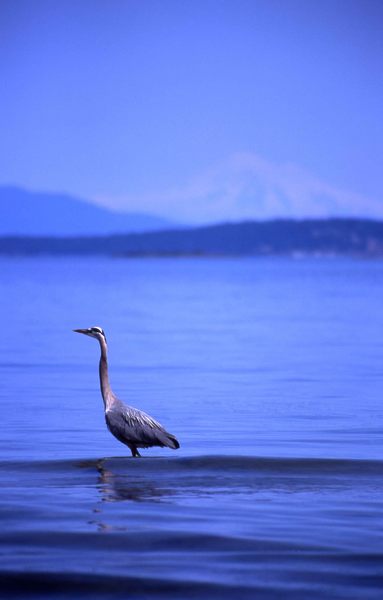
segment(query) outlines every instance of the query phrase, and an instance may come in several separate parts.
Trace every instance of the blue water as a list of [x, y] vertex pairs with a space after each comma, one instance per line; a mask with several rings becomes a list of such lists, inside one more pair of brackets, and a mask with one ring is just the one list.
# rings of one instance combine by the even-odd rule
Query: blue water
[[[0, 259], [0, 309], [2, 314], [0, 360], [2, 419], [0, 446], [0, 596], [6, 598], [233, 598], [342, 598], [381, 599], [383, 591], [383, 262], [345, 259], [153, 259], [141, 260], [37, 257]], [[142, 451], [143, 459], [131, 459], [129, 450], [114, 439], [106, 429], [98, 385], [98, 343], [94, 340], [72, 333], [73, 328], [102, 325], [108, 337], [112, 386], [120, 398], [159, 419], [181, 442], [180, 451], [154, 448]]]

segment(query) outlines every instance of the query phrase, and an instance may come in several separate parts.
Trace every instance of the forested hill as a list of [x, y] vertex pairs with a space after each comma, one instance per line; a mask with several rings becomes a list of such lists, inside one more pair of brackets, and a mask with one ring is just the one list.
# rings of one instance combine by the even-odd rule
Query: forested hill
[[193, 228], [120, 235], [62, 238], [46, 237], [0, 237], [0, 254], [42, 254], [63, 255], [68, 254], [89, 255], [96, 254], [124, 256], [177, 256], [200, 255], [205, 256], [282, 255], [306, 254], [383, 256], [383, 222], [361, 219], [336, 219], [316, 220], [274, 220], [261, 222], [253, 221], [238, 223], [229, 223]]

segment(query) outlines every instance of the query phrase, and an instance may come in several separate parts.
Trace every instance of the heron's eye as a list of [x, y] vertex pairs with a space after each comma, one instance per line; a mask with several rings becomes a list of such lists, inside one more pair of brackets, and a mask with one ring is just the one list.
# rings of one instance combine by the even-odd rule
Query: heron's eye
[[101, 334], [105, 336], [105, 335], [102, 329], [94, 327], [90, 330], [94, 333], [98, 333]]

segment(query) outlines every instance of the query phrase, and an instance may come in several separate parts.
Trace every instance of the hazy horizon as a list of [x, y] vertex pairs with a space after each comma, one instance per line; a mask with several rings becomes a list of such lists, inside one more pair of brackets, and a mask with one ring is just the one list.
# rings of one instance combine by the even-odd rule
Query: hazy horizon
[[332, 216], [383, 217], [383, 176], [379, 159], [383, 153], [383, 84], [382, 80], [383, 6], [376, 0], [305, 1], [250, 0], [178, 3], [174, 0], [116, 1], [111, 5], [102, 1], [62, 2], [5, 0], [0, 7], [2, 56], [0, 71], [6, 84], [1, 100], [0, 123], [2, 132], [0, 185], [12, 185], [33, 191], [64, 193], [119, 211], [147, 213], [191, 224], [229, 220]]

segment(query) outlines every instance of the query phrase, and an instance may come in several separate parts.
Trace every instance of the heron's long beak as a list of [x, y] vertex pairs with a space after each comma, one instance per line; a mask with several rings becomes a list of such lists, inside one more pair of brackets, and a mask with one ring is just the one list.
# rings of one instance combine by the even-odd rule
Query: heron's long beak
[[89, 335], [89, 330], [87, 329], [75, 329], [72, 331], [87, 335]]

